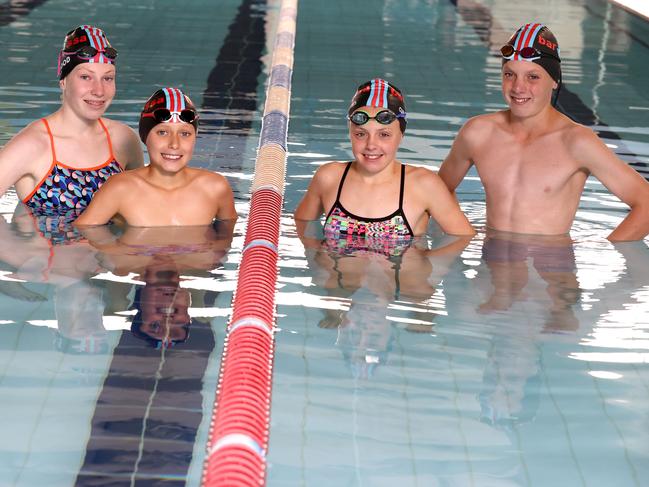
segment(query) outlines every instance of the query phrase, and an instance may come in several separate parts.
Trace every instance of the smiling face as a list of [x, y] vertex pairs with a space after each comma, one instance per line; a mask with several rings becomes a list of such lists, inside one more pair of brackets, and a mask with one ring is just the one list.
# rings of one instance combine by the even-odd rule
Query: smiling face
[[[349, 121], [349, 133], [354, 157], [359, 167], [370, 173], [377, 173], [384, 169], [396, 160], [396, 154], [403, 136], [397, 119], [388, 125], [383, 125], [372, 119], [360, 126]], [[362, 111], [373, 117], [380, 111], [386, 109], [379, 107], [363, 107], [356, 111]]]
[[527, 117], [535, 115], [551, 105], [552, 92], [558, 85], [542, 67], [533, 62], [517, 60], [504, 63], [502, 70], [502, 94], [514, 116]]
[[115, 82], [115, 68], [112, 64], [90, 63], [84, 63], [75, 67], [60, 83], [62, 94], [63, 105], [69, 108], [79, 117], [91, 120], [96, 120], [102, 116], [114, 98], [116, 89]]
[[196, 132], [192, 124], [182, 122], [164, 122], [156, 125], [152, 128], [147, 137], [146, 142], [151, 166], [160, 171], [166, 173], [176, 173], [183, 169], [191, 160], [196, 139]]

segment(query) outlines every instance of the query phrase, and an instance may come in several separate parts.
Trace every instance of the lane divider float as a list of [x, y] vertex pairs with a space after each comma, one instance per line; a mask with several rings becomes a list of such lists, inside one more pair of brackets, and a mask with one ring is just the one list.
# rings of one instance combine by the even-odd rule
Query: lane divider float
[[269, 429], [274, 348], [275, 306], [275, 288], [277, 281], [278, 242], [286, 169], [286, 151], [298, 0], [282, 0], [262, 121], [262, 127], [251, 192], [250, 210], [234, 298], [232, 315], [227, 329], [214, 408], [211, 423], [201, 485], [205, 487], [256, 487], [265, 485]]

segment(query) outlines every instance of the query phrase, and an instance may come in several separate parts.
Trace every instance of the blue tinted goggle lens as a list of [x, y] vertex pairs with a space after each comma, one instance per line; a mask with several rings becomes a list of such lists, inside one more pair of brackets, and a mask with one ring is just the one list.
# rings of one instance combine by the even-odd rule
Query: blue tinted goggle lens
[[348, 117], [350, 121], [356, 125], [363, 125], [370, 120], [375, 120], [379, 123], [383, 125], [388, 125], [394, 121], [399, 117], [389, 110], [382, 110], [372, 117], [365, 112], [361, 111], [357, 111]]

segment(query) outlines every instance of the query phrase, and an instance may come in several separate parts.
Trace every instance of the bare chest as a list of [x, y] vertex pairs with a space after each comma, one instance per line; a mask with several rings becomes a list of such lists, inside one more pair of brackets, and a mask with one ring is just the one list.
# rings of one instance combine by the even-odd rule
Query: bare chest
[[134, 197], [134, 201], [127, 208], [124, 215], [129, 224], [137, 226], [164, 226], [187, 225], [207, 225], [211, 223], [218, 209], [216, 201], [192, 185], [186, 187], [173, 190], [164, 190], [150, 186], [144, 188]]
[[494, 193], [511, 195], [522, 194], [527, 195], [531, 198], [536, 197], [553, 195], [574, 184], [582, 184], [585, 178], [585, 174], [579, 170], [577, 162], [573, 159], [560, 141], [549, 137], [544, 137], [532, 142], [522, 143], [511, 142], [507, 144], [493, 144], [481, 151], [480, 156], [475, 159], [474, 163], [487, 193]]

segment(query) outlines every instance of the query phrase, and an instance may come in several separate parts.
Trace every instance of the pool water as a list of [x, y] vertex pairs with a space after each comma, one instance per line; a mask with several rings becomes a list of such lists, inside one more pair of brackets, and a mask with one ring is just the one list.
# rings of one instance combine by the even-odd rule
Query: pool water
[[[402, 161], [438, 169], [460, 125], [470, 116], [503, 108], [497, 50], [519, 24], [538, 19], [548, 23], [561, 43], [565, 86], [559, 99], [560, 109], [593, 128], [618, 155], [645, 175], [649, 157], [648, 96], [645, 85], [649, 63], [649, 24], [602, 0], [519, 2], [465, 0], [353, 2], [303, 0], [299, 5], [292, 92], [286, 196], [280, 246], [276, 345], [267, 482], [268, 486], [641, 486], [649, 484], [649, 286], [647, 241], [613, 245], [604, 238], [627, 213], [623, 205], [594, 179], [588, 181], [571, 235], [572, 241], [484, 234], [484, 193], [474, 170], [457, 190], [462, 207], [480, 232], [471, 242], [459, 246], [435, 230], [402, 253], [327, 248], [317, 245], [320, 229], [314, 224], [308, 240], [298, 238], [291, 215], [319, 163], [347, 159], [351, 156], [344, 115], [355, 86], [377, 75], [390, 79], [407, 94], [408, 128], [399, 155]], [[65, 30], [83, 22], [102, 25], [119, 53], [118, 94], [108, 115], [135, 127], [142, 102], [160, 85], [180, 85], [189, 93], [204, 117], [194, 163], [224, 173], [234, 187], [239, 220], [232, 239], [219, 232], [90, 235], [90, 241], [52, 246], [41, 230], [52, 222], [36, 222], [16, 207], [15, 193], [0, 198], [0, 344], [0, 409], [3, 413], [0, 453], [0, 486], [123, 485], [198, 485], [223, 343], [241, 250], [277, 5], [276, 1], [85, 2], [82, 17], [76, 1], [50, 0], [6, 13], [0, 36], [7, 52], [0, 91], [0, 137], [3, 143], [28, 122], [48, 114], [59, 104], [54, 59]], [[156, 326], [136, 335], [130, 329], [144, 315], [146, 302], [174, 310], [173, 343], [159, 344]]]

